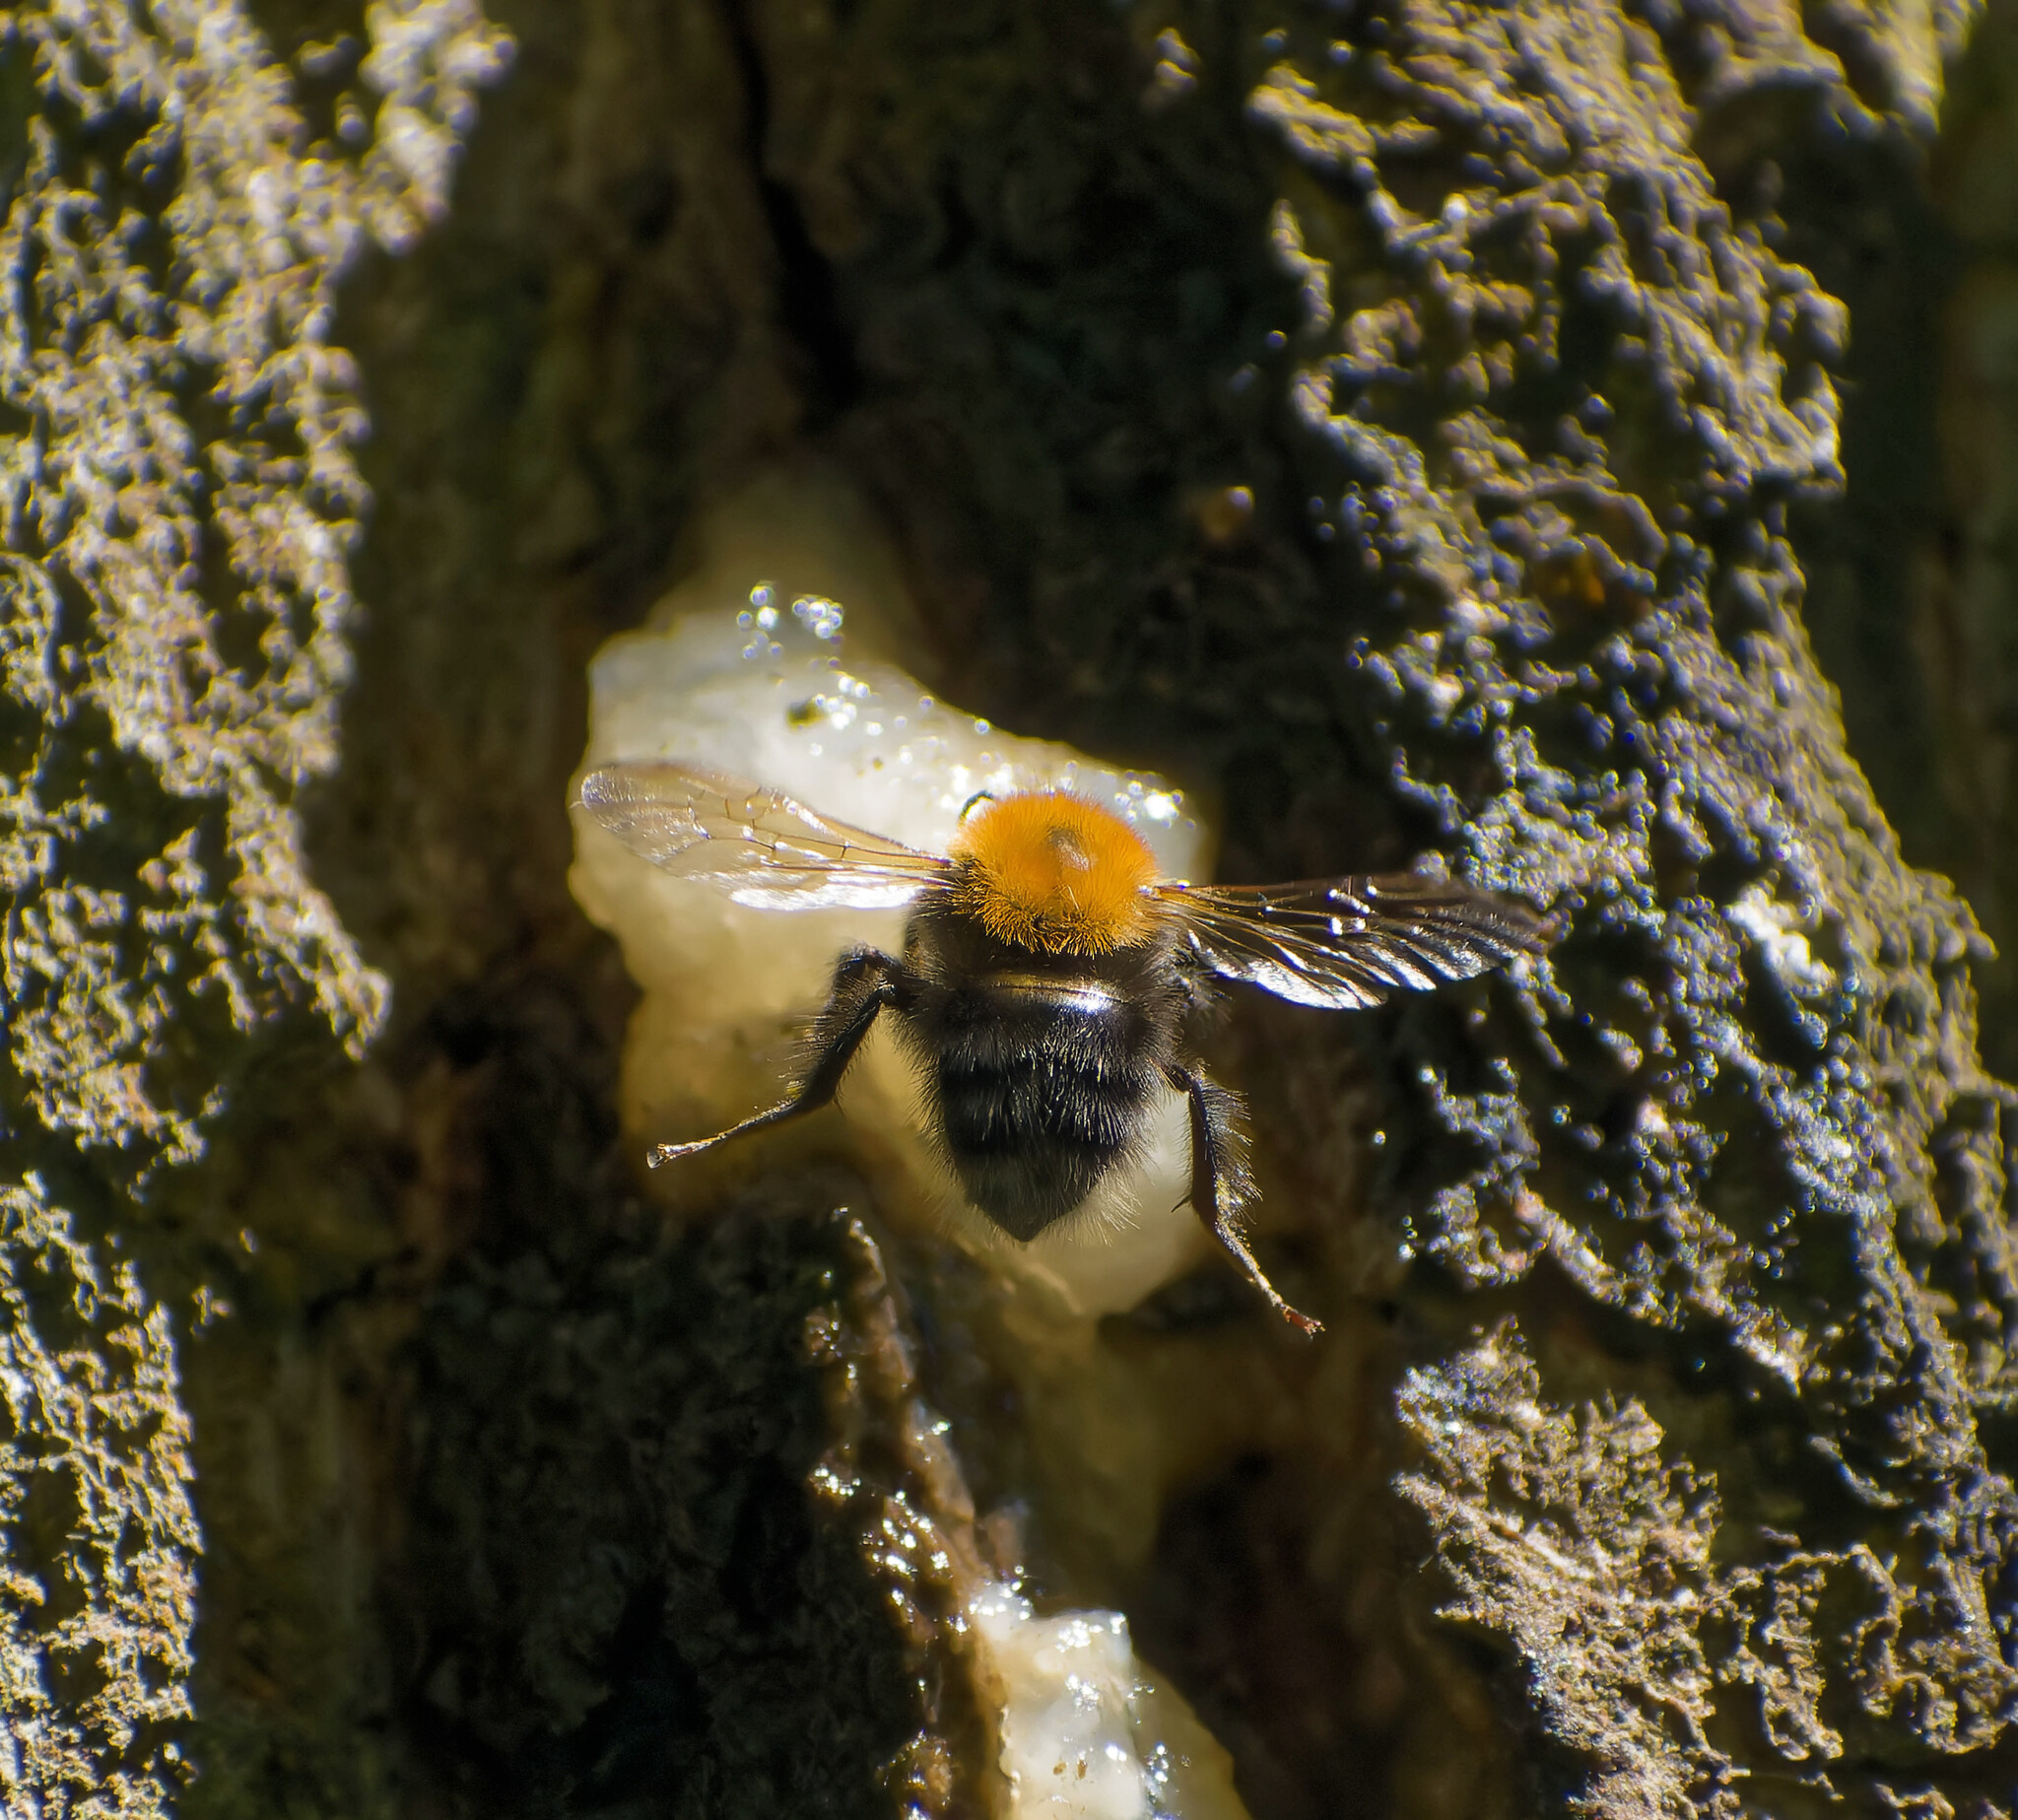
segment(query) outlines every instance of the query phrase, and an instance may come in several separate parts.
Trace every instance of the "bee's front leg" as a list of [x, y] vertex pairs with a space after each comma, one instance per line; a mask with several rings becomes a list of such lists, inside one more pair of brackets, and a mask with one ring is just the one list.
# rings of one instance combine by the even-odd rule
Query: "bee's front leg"
[[740, 1135], [786, 1121], [831, 1104], [854, 1054], [882, 1010], [903, 1001], [909, 977], [901, 960], [875, 950], [859, 949], [844, 955], [837, 966], [828, 1002], [812, 1028], [806, 1047], [811, 1062], [796, 1089], [781, 1103], [710, 1137], [686, 1143], [655, 1146], [647, 1155], [650, 1168], [706, 1150]]
[[1246, 1246], [1238, 1226], [1238, 1216], [1254, 1191], [1244, 1158], [1244, 1109], [1238, 1095], [1208, 1080], [1200, 1071], [1166, 1062], [1163, 1071], [1173, 1089], [1186, 1097], [1190, 1112], [1192, 1160], [1191, 1204], [1210, 1234], [1284, 1318], [1307, 1334], [1321, 1332], [1321, 1323], [1294, 1309], [1276, 1291]]

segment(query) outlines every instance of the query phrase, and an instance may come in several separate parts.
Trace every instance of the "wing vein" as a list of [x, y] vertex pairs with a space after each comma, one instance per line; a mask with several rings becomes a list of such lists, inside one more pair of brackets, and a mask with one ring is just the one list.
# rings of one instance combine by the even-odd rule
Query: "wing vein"
[[901, 907], [945, 883], [948, 861], [815, 812], [781, 791], [696, 767], [672, 763], [620, 763], [596, 768], [582, 778], [575, 805], [633, 852], [668, 873], [723, 888], [735, 902], [770, 910]]
[[1479, 974], [1547, 945], [1548, 927], [1526, 907], [1458, 882], [1406, 875], [1353, 877], [1258, 887], [1164, 886], [1159, 894], [1181, 919], [1190, 948], [1212, 972], [1256, 985], [1295, 1002], [1340, 1009], [1369, 1007], [1396, 991], [1426, 990]]

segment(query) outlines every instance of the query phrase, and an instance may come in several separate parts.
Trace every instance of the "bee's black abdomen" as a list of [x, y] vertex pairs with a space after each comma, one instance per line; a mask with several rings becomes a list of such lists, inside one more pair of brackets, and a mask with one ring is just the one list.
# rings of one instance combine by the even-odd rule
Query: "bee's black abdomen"
[[[942, 1058], [938, 1082], [943, 1133], [950, 1158], [972, 1202], [1014, 1237], [1027, 1240], [1083, 1203], [1110, 1169], [1127, 1154], [1149, 1093], [1149, 1083], [1059, 1054], [1009, 1069], [962, 1068], [950, 1058]], [[1069, 1047], [1104, 1046], [1098, 1037], [1091, 1044], [1071, 1043]]]
[[990, 989], [984, 984], [949, 992], [916, 1014], [916, 1038], [930, 1064], [941, 1132], [949, 1160], [973, 1204], [1016, 1239], [1029, 1240], [1085, 1202], [1108, 1172], [1131, 1152], [1159, 1084], [1153, 1060], [1145, 1054], [1140, 1014], [1119, 997], [1063, 982], [1055, 992]]
[[1190, 995], [1177, 973], [1170, 937], [1104, 955], [1040, 954], [995, 940], [955, 906], [927, 903], [914, 914], [908, 936], [900, 1027], [920, 1068], [942, 1149], [971, 1204], [1012, 1238], [1026, 1242], [1084, 1205], [1114, 1167], [1132, 1158], [1150, 1127], [1152, 1110], [1171, 1090], [1163, 1075]]

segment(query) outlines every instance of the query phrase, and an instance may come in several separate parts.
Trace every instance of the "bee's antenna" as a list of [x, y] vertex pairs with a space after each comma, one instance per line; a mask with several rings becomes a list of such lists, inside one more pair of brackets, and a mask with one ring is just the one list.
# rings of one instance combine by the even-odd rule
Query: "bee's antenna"
[[977, 805], [983, 802], [994, 802], [996, 798], [992, 792], [987, 790], [981, 790], [974, 793], [963, 805], [959, 813], [958, 821], [963, 824], [967, 818]]

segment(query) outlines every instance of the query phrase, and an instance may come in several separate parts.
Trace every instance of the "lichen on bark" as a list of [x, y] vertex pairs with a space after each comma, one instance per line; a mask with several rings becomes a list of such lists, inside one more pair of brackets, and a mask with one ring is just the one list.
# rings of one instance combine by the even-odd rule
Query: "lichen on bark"
[[[1401, 1418], [1422, 1442], [1427, 1469], [1404, 1476], [1400, 1488], [1430, 1516], [1458, 1595], [1440, 1615], [1512, 1638], [1525, 1668], [1528, 1696], [1566, 1751], [1593, 1767], [1570, 1800], [1574, 1810], [1601, 1814], [1736, 1813], [1734, 1766], [1709, 1737], [1715, 1678], [1703, 1630], [1718, 1588], [1710, 1551], [1720, 1514], [1715, 1494], [1660, 1456], [1661, 1431], [1637, 1404], [1571, 1415], [1541, 1404], [1539, 1376], [1511, 1333], [1503, 1331], [1446, 1366], [1419, 1370], [1401, 1392]], [[1798, 1629], [1782, 1641], [1799, 1651], [1807, 1639]], [[1798, 1690], [1812, 1710], [1813, 1680]]]

